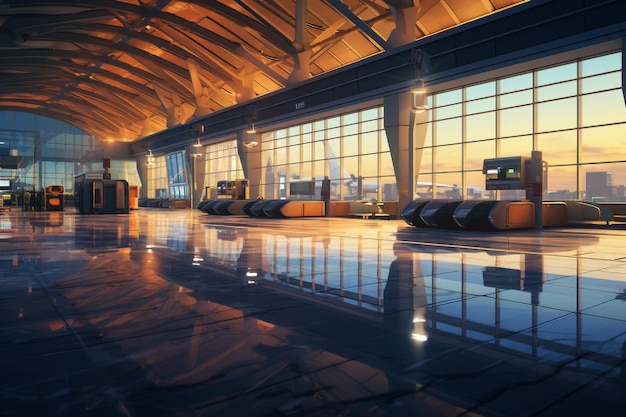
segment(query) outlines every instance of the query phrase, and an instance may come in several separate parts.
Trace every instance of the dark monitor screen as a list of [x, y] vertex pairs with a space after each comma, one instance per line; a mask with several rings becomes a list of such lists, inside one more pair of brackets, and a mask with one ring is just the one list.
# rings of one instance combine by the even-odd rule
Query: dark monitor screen
[[314, 195], [315, 191], [315, 185], [314, 181], [300, 181], [296, 182], [290, 182], [290, 195]]

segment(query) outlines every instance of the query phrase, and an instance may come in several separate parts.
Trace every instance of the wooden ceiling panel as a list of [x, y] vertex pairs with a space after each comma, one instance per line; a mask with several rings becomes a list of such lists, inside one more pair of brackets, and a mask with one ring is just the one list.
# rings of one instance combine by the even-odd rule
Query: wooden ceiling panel
[[[384, 51], [384, 46], [371, 37], [387, 38], [394, 28], [393, 14], [385, 0], [307, 0], [304, 44], [296, 44], [296, 0], [113, 0], [77, 1], [67, 0], [1, 0], [0, 5], [0, 109], [23, 110], [59, 118], [102, 139], [132, 140], [168, 127], [166, 123], [193, 123], [193, 118], [237, 104], [236, 95], [253, 79], [252, 96], [266, 94], [289, 85], [296, 53], [311, 49], [310, 76], [313, 77]], [[416, 37], [436, 32], [518, 3], [524, 0], [423, 0], [416, 24]], [[175, 107], [184, 106], [185, 112]]]

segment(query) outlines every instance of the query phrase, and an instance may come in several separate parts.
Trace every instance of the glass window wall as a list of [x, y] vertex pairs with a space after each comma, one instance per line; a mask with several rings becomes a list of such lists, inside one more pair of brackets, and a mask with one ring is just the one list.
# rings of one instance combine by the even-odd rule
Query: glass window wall
[[[205, 147], [204, 153], [206, 169], [205, 186], [216, 188], [218, 181], [234, 181], [237, 179], [243, 179], [244, 175], [237, 149], [237, 144], [236, 139], [232, 139], [222, 142], [209, 145]], [[286, 131], [281, 131], [281, 139], [284, 145], [286, 135]]]
[[111, 174], [113, 179], [124, 179], [131, 185], [141, 186], [135, 159], [131, 158], [129, 148], [122, 146], [113, 146], [66, 123], [46, 117], [28, 113], [12, 111], [1, 111], [0, 116], [0, 155], [17, 157], [19, 161], [17, 168], [0, 168], [0, 179], [10, 180], [11, 190], [5, 190], [5, 193], [15, 195], [14, 202], [20, 199], [24, 191], [38, 191], [50, 185], [62, 185], [64, 189], [66, 207], [73, 204], [74, 190], [74, 175], [84, 173], [103, 173], [103, 157], [111, 157]]
[[[548, 164], [547, 188], [544, 194], [544, 199], [583, 199], [601, 201], [625, 201], [626, 161], [620, 150], [626, 148], [626, 107], [621, 85], [622, 75], [622, 55], [618, 52], [553, 66], [434, 94], [429, 98], [431, 105], [430, 119], [426, 122], [428, 130], [427, 139], [423, 147], [416, 149], [416, 156], [420, 158], [417, 194], [422, 197], [435, 198], [457, 198], [459, 190], [465, 198], [524, 198], [525, 191], [489, 192], [483, 190], [485, 181], [482, 171], [482, 161], [487, 158], [514, 156], [530, 156], [532, 150], [542, 151], [544, 161]], [[587, 172], [594, 180], [588, 185]]]
[[[266, 194], [262, 196], [267, 199], [284, 198], [320, 198], [322, 180], [327, 176], [331, 181], [331, 200], [350, 200], [397, 201], [397, 188], [386, 137], [382, 121], [382, 107], [374, 107], [306, 123], [288, 128], [290, 139], [288, 149], [282, 138], [286, 129], [275, 130], [263, 134], [262, 162], [262, 189]], [[289, 184], [299, 181], [313, 181], [315, 185], [314, 195], [291, 195]]]

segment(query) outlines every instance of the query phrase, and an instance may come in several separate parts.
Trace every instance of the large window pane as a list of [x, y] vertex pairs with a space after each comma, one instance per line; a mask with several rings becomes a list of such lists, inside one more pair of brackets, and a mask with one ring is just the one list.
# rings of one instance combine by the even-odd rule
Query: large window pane
[[343, 163], [343, 170], [340, 177], [342, 178], [346, 178], [353, 175], [358, 176], [361, 174], [359, 168], [359, 158], [355, 156], [356, 157], [347, 157], [342, 159]]
[[455, 171], [460, 171], [462, 168], [462, 144], [458, 144], [454, 145], [439, 146], [436, 150], [435, 170], [438, 172]]
[[504, 94], [508, 93], [527, 89], [532, 88], [533, 82], [532, 73], [528, 73], [519, 75], [501, 79], [499, 82], [499, 93]]
[[302, 145], [301, 146], [301, 155], [302, 161], [309, 161], [313, 159], [312, 150], [312, 144], [309, 142], [307, 142]]
[[370, 120], [372, 121], [367, 121], [362, 123], [361, 126], [361, 131], [364, 132], [373, 132], [378, 130], [379, 129], [379, 125], [378, 120]]
[[531, 134], [533, 130], [533, 119], [532, 106], [524, 106], [520, 107], [503, 110], [499, 111], [500, 117], [500, 136], [505, 137]]
[[613, 161], [626, 159], [626, 155], [616, 150], [621, 150], [626, 149], [626, 123], [587, 128], [581, 130], [581, 163], [592, 163]]
[[518, 137], [503, 139], [500, 142], [500, 148], [499, 157], [516, 156], [529, 156], [533, 148], [532, 136], [521, 136]]
[[378, 143], [379, 133], [380, 132], [376, 131], [365, 133], [361, 135], [361, 154], [365, 154], [378, 152]]
[[362, 169], [361, 174], [362, 176], [373, 177], [378, 176], [378, 154], [371, 154], [367, 155], [363, 155], [361, 158], [361, 163]]
[[390, 153], [389, 152], [385, 152], [380, 154], [380, 173], [381, 177], [384, 176], [395, 176], [394, 168]]
[[[419, 158], [419, 165], [417, 168], [417, 173], [424, 173], [428, 172], [429, 173], [433, 172], [433, 168], [432, 163], [433, 161], [432, 156], [433, 148], [429, 148], [419, 149], [416, 154], [416, 158]], [[421, 152], [421, 159], [419, 156]]]
[[592, 92], [601, 91], [620, 88], [622, 80], [621, 72], [615, 72], [606, 74], [585, 78], [582, 81], [582, 86], [581, 93], [586, 94]]
[[532, 90], [526, 90], [505, 94], [500, 97], [500, 108], [517, 107], [526, 104], [531, 104], [533, 101], [533, 94]]
[[582, 96], [582, 126], [592, 126], [596, 125], [620, 122], [626, 121], [626, 107], [624, 101], [624, 97], [621, 90], [614, 90], [605, 92], [586, 95]]
[[340, 137], [341, 133], [340, 124], [340, 117], [334, 117], [327, 120], [327, 138], [335, 138]]
[[342, 122], [343, 124], [345, 129], [349, 129], [353, 128], [358, 125], [357, 124], [359, 120], [358, 119], [358, 113], [348, 113], [350, 114], [345, 114], [344, 113]]
[[571, 81], [569, 82], [560, 83], [542, 87], [537, 89], [537, 101], [545, 101], [568, 97], [572, 97], [577, 95], [577, 81]]
[[282, 147], [277, 149], [274, 152], [274, 164], [277, 165], [283, 165], [287, 163], [287, 155], [286, 148]]
[[294, 126], [289, 128], [288, 131], [289, 141], [289, 145], [296, 145], [300, 143], [300, 126], [298, 125], [299, 126]]
[[485, 176], [482, 172], [482, 170], [478, 171], [474, 171], [466, 172], [466, 199], [479, 199], [488, 198], [490, 194], [484, 191], [485, 187]]
[[625, 193], [626, 175], [626, 163], [620, 162], [618, 163], [602, 164], [583, 166], [583, 181], [584, 199], [590, 201], [626, 201]]
[[495, 110], [496, 106], [496, 101], [495, 97], [486, 98], [472, 101], [466, 103], [466, 114], [480, 113]]
[[435, 99], [436, 106], [444, 106], [456, 103], [461, 103], [462, 99], [462, 90], [458, 89], [459, 90], [455, 90], [441, 93], [435, 95], [434, 99]]
[[420, 143], [421, 137], [418, 136], [418, 139], [415, 146], [421, 146], [425, 147], [433, 145], [433, 131], [432, 126], [433, 128], [434, 123], [428, 123], [426, 124], [418, 124], [416, 128], [419, 135], [423, 136], [424, 143], [422, 144]]
[[433, 174], [429, 173], [422, 173], [417, 176], [417, 188], [416, 193], [418, 198], [434, 198], [433, 191]]
[[433, 187], [436, 191], [435, 198], [452, 199], [460, 199], [462, 194], [461, 183], [462, 185], [462, 175], [460, 171], [455, 173], [437, 174], [436, 179], [436, 184], [433, 185]]
[[570, 98], [568, 99], [559, 100], [537, 104], [538, 112], [538, 132], [546, 132], [563, 129], [569, 129], [577, 127], [577, 102], [576, 98]]
[[608, 55], [587, 59], [582, 62], [582, 71], [581, 75], [584, 77], [603, 73], [611, 71], [617, 71], [621, 69], [622, 61], [621, 53], [616, 53]]
[[549, 200], [572, 200], [577, 199], [576, 188], [577, 190], [577, 172], [575, 164], [570, 166], [550, 166], [548, 170], [548, 175], [547, 184], [543, 184], [547, 189], [546, 193], [543, 197]]
[[495, 95], [496, 91], [496, 85], [494, 81], [490, 81], [492, 82], [487, 82], [476, 85], [470, 86], [466, 88], [466, 100], [471, 100], [493, 96]]
[[466, 117], [466, 140], [467, 142], [485, 139], [492, 139], [496, 137], [496, 123], [495, 112], [491, 112], [487, 113], [479, 114]]
[[397, 183], [394, 176], [380, 176], [380, 182], [382, 185], [382, 195], [383, 201], [397, 201], [398, 199], [397, 187]]
[[[360, 198], [367, 200], [374, 201], [378, 200], [379, 191], [378, 176], [373, 176], [369, 177], [364, 175], [360, 180], [361, 188]], [[357, 187], [359, 183], [357, 180]]]
[[377, 107], [373, 107], [375, 108], [372, 108], [361, 111], [361, 118], [363, 122], [373, 120], [377, 120], [379, 117], [379, 108]]
[[441, 120], [442, 119], [452, 118], [461, 116], [463, 113], [463, 108], [461, 104], [457, 104], [455, 105], [451, 105], [443, 107], [438, 107], [434, 110], [437, 119]]
[[545, 161], [550, 165], [554, 165], [575, 164], [577, 160], [577, 135], [575, 130], [569, 130], [537, 135], [537, 142], [538, 150], [542, 152], [543, 161]]
[[341, 154], [341, 140], [342, 139], [338, 138], [336, 139], [332, 139], [327, 141], [327, 150], [328, 154], [326, 156], [327, 158], [331, 158], [340, 156]]
[[325, 161], [323, 160], [315, 160], [317, 161], [313, 161], [312, 170], [312, 177], [323, 177], [327, 175], [328, 175], [325, 170]]
[[291, 146], [288, 148], [289, 158], [289, 162], [293, 164], [294, 163], [298, 163], [301, 161], [300, 152], [301, 149], [300, 146]]
[[354, 155], [359, 155], [359, 138], [356, 134], [354, 135], [344, 136], [343, 141], [343, 155], [347, 156]]
[[480, 142], [474, 142], [466, 144], [465, 170], [482, 170], [483, 163], [484, 159], [495, 157], [495, 141], [482, 141]]
[[316, 141], [318, 142], [314, 142], [314, 145], [313, 152], [314, 150], [313, 159], [320, 159], [325, 158], [325, 153], [326, 155], [325, 148], [325, 143], [322, 141]]
[[577, 63], [573, 62], [575, 63], [571, 63], [537, 71], [537, 84], [538, 86], [556, 83], [558, 82], [575, 79], [577, 76]]
[[454, 119], [450, 119], [434, 122], [436, 135], [435, 142], [438, 145], [442, 145], [456, 143], [460, 143], [462, 139], [462, 118], [456, 118]]

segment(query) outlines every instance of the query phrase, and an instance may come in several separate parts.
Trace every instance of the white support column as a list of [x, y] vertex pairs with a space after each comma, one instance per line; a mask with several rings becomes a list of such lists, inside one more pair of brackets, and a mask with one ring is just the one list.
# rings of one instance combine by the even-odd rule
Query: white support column
[[416, 125], [420, 120], [427, 120], [428, 113], [426, 109], [416, 108], [415, 92], [408, 91], [398, 94], [384, 97], [384, 123], [396, 177], [399, 201], [399, 210], [403, 209], [408, 203], [415, 199], [415, 195], [417, 182], [416, 178], [421, 160], [416, 158], [416, 147], [423, 147], [426, 130], [425, 125]]

